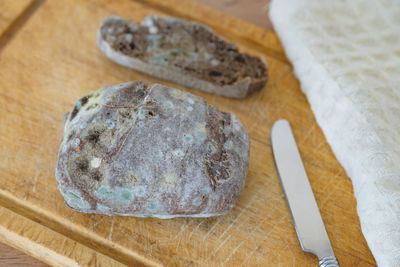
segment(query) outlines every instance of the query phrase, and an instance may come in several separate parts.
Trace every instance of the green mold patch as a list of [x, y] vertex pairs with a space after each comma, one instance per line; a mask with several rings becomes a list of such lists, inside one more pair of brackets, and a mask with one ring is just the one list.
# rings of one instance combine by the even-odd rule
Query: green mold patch
[[127, 203], [133, 201], [133, 194], [131, 190], [126, 188], [118, 187], [110, 188], [112, 187], [105, 186], [101, 186], [96, 192], [96, 196], [101, 199], [113, 202], [122, 204]]
[[87, 201], [83, 199], [78, 191], [68, 191], [62, 195], [64, 196], [64, 197], [67, 204], [72, 208], [77, 209], [81, 209], [85, 210], [86, 209], [90, 209], [90, 205]]
[[148, 206], [148, 210], [152, 212], [154, 212], [158, 211], [159, 207], [159, 205], [157, 201], [152, 201], [154, 202], [150, 202]]

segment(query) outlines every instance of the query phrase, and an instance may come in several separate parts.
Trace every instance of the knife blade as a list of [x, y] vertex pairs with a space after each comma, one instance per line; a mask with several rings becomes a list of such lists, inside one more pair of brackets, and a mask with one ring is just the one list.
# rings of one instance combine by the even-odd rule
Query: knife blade
[[319, 266], [330, 267], [339, 266], [333, 251], [316, 202], [299, 152], [291, 129], [288, 121], [284, 120], [279, 120], [274, 123], [271, 132], [271, 140], [273, 153], [277, 170], [290, 211], [293, 222], [303, 251], [316, 255], [319, 260]]

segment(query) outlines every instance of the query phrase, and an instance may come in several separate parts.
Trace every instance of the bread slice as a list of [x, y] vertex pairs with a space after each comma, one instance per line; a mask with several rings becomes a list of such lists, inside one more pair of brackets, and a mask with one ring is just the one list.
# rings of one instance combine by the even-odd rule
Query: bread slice
[[258, 57], [239, 52], [235, 44], [229, 42], [218, 36], [209, 28], [201, 24], [170, 17], [147, 16], [139, 25], [118, 17], [113, 16], [107, 18], [102, 22], [98, 34], [98, 46], [110, 59], [124, 66], [195, 89], [223, 96], [235, 98], [242, 98], [254, 91], [260, 90], [266, 84], [268, 76], [266, 63]]

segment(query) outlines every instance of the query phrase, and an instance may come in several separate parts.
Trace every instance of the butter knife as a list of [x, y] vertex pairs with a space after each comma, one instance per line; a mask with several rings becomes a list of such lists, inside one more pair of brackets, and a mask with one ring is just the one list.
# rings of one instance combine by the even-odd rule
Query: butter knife
[[288, 121], [284, 120], [279, 120], [274, 123], [271, 132], [271, 140], [273, 153], [277, 170], [288, 204], [297, 234], [303, 251], [316, 255], [319, 260], [319, 266], [326, 267], [334, 267], [339, 265], [333, 251], [316, 202], [304, 167], [292, 132]]

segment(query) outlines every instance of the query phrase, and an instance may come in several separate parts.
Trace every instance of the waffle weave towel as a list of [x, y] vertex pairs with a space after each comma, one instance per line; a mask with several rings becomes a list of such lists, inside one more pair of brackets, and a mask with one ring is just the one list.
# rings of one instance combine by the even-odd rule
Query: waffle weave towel
[[308, 0], [274, 0], [270, 7], [270, 17], [288, 56], [294, 67], [295, 73], [301, 83], [301, 88], [306, 95], [317, 120], [336, 156], [352, 180], [357, 201], [357, 208], [363, 233], [379, 266], [400, 266], [400, 2], [396, 0], [340, 0], [330, 1]]

